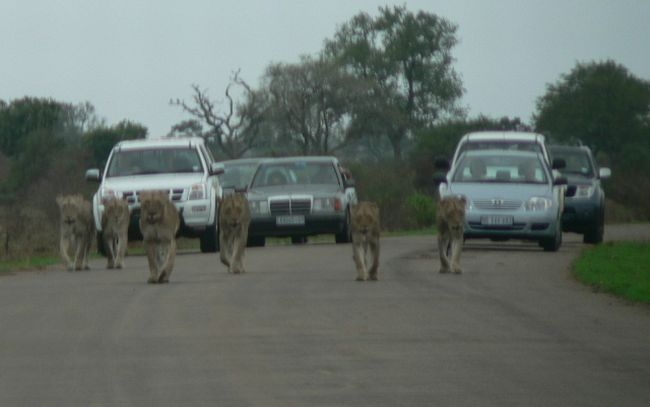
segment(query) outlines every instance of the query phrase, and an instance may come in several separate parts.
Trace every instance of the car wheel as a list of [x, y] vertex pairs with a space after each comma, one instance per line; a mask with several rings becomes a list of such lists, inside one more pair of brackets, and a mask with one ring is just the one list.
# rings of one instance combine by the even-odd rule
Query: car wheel
[[562, 232], [561, 227], [559, 223], [554, 236], [550, 238], [543, 239], [539, 242], [544, 251], [553, 252], [558, 251], [561, 245], [562, 241]]
[[588, 244], [598, 244], [602, 243], [604, 234], [604, 216], [601, 215], [599, 218], [598, 224], [594, 227], [586, 231], [583, 236], [583, 243]]
[[219, 252], [219, 246], [217, 225], [215, 220], [215, 223], [207, 228], [200, 236], [200, 249], [202, 253]]
[[346, 215], [344, 223], [343, 230], [339, 233], [335, 234], [335, 242], [339, 244], [342, 243], [349, 243], [352, 241], [351, 236], [350, 219], [350, 215], [349, 210], [350, 209], [346, 210]]
[[249, 236], [247, 240], [247, 247], [264, 247], [265, 245], [265, 237], [263, 236]]
[[292, 236], [291, 239], [292, 244], [306, 244], [308, 240], [308, 237], [306, 236]]

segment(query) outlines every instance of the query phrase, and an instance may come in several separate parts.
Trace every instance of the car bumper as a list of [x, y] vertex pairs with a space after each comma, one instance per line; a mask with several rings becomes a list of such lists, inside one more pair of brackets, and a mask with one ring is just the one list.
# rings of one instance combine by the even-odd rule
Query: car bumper
[[292, 225], [279, 225], [278, 217], [274, 216], [252, 216], [248, 232], [249, 236], [273, 236], [277, 237], [300, 236], [305, 236], [323, 234], [335, 234], [343, 232], [346, 226], [346, 222], [345, 214], [312, 214], [304, 216], [304, 224]]
[[490, 215], [482, 214], [467, 214], [464, 233], [464, 237], [468, 239], [479, 238], [537, 240], [551, 238], [555, 236], [558, 227], [557, 218], [549, 215], [545, 214], [536, 215], [532, 214], [527, 216], [514, 216], [512, 224], [506, 225], [487, 225], [482, 222], [482, 217]]

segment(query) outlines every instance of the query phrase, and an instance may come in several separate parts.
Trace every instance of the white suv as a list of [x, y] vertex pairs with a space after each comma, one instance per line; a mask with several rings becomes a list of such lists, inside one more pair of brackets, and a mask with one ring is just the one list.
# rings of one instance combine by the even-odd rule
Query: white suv
[[89, 169], [85, 176], [87, 180], [100, 182], [99, 189], [93, 197], [93, 212], [97, 235], [99, 251], [104, 247], [101, 235], [101, 219], [104, 209], [103, 200], [113, 197], [128, 201], [131, 216], [131, 222], [129, 228], [129, 240], [140, 239], [139, 222], [140, 210], [139, 193], [144, 190], [162, 190], [169, 191], [169, 197], [178, 209], [181, 216], [180, 237], [199, 237], [201, 252], [218, 252], [218, 198], [223, 195], [217, 176], [223, 169], [217, 164], [201, 138], [188, 138], [141, 139], [120, 142], [114, 146], [109, 156], [103, 173], [98, 169]]

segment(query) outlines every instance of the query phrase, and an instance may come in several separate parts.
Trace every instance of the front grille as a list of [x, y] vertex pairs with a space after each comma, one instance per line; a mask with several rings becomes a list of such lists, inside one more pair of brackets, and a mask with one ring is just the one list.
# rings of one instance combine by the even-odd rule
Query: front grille
[[[135, 203], [139, 203], [139, 199], [140, 191], [124, 191], [123, 194], [123, 198], [127, 201], [130, 206]], [[181, 201], [183, 196], [184, 191], [182, 188], [180, 188], [169, 190], [170, 196], [172, 201], [175, 202]]]
[[512, 210], [517, 209], [521, 207], [523, 202], [519, 200], [490, 199], [486, 199], [482, 200], [475, 200], [471, 203], [478, 209], [495, 210]]
[[275, 216], [280, 215], [288, 215], [303, 214], [301, 215], [309, 214], [311, 210], [311, 200], [305, 199], [284, 199], [280, 200], [271, 200], [270, 205], [269, 205], [271, 214]]

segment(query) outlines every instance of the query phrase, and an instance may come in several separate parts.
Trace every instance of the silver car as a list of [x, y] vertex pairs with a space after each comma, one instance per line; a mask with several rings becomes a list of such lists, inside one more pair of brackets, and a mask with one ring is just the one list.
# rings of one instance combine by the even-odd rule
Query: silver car
[[350, 228], [350, 206], [355, 204], [357, 200], [353, 182], [335, 157], [323, 156], [321, 157], [290, 157], [264, 160], [258, 166], [248, 188], [247, 196], [251, 210], [251, 222], [249, 228], [249, 245], [262, 246], [267, 236], [291, 237], [293, 243], [304, 243], [308, 236], [322, 234], [334, 234], [337, 243], [346, 243], [351, 241]]
[[519, 239], [537, 241], [545, 251], [557, 251], [562, 244], [562, 233], [561, 220], [563, 208], [563, 185], [567, 184], [564, 177], [553, 177], [551, 169], [541, 153], [521, 151], [487, 150], [477, 150], [464, 152], [452, 170], [447, 176], [440, 174], [436, 176], [436, 180], [442, 183], [440, 190], [442, 196], [451, 195], [463, 195], [467, 200], [465, 233], [465, 239], [482, 238], [497, 240]]

